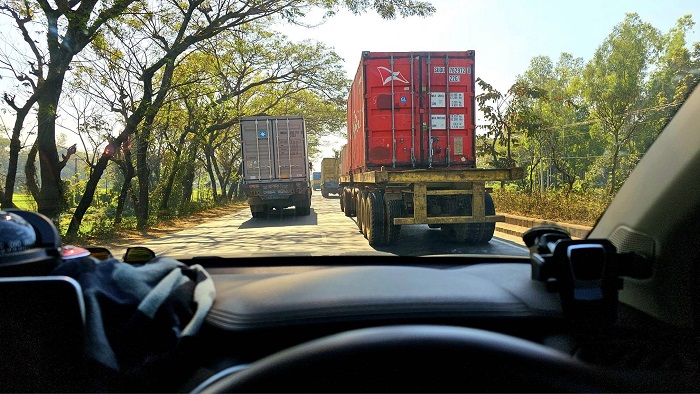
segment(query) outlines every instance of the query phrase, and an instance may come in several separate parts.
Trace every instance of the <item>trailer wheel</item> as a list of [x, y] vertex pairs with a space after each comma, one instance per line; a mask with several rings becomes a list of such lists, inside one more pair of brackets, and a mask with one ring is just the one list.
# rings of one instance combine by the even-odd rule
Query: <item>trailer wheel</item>
[[339, 200], [341, 212], [345, 212], [345, 208], [344, 193], [344, 188], [342, 192], [341, 192]]
[[329, 194], [327, 190], [326, 189], [322, 187], [321, 192], [323, 198], [329, 198]]
[[342, 192], [341, 198], [344, 202], [345, 211], [344, 209], [345, 216], [350, 217], [355, 217], [355, 205], [352, 198], [352, 190], [348, 188], [344, 188]]
[[367, 198], [367, 231], [366, 235], [370, 246], [378, 246], [385, 243], [385, 221], [383, 197], [381, 193], [377, 191], [368, 193]]
[[[483, 244], [487, 243], [492, 239], [495, 229], [495, 223], [491, 222], [487, 223], [473, 223], [453, 225], [443, 225], [442, 229], [451, 240], [458, 242], [462, 242], [474, 244]], [[489, 193], [485, 193], [485, 215], [495, 215], [495, 207], [492, 199]], [[469, 196], [466, 207], [462, 211], [464, 215], [471, 215], [471, 196]]]
[[397, 225], [393, 224], [393, 218], [403, 217], [403, 201], [399, 200], [387, 200], [385, 203], [385, 243], [390, 245], [396, 243], [400, 235], [401, 225]]
[[356, 221], [359, 231], [362, 232], [363, 209], [363, 204], [362, 193], [361, 191], [356, 189], [355, 196], [356, 217]]
[[310, 204], [311, 206], [310, 196], [301, 201], [299, 205], [295, 205], [295, 214], [298, 216], [306, 216], [310, 215]]
[[353, 217], [355, 214], [355, 207], [353, 203], [350, 189], [346, 188], [343, 188], [340, 200], [344, 207], [344, 212], [346, 217]]
[[361, 194], [362, 219], [361, 224], [361, 231], [363, 235], [367, 238], [367, 232], [369, 221], [369, 207], [368, 194], [365, 190]]
[[[495, 222], [488, 222], [486, 223], [472, 223], [467, 225], [467, 230], [465, 238], [465, 242], [477, 244], [483, 244], [487, 243], [492, 239], [495, 229]], [[485, 215], [495, 215], [495, 205], [489, 193], [485, 193]]]
[[258, 210], [259, 208], [257, 205], [255, 211], [253, 210], [253, 206], [251, 206], [251, 214], [253, 218], [264, 218], [268, 216], [269, 214], [269, 208], [265, 206], [262, 206], [262, 210]]

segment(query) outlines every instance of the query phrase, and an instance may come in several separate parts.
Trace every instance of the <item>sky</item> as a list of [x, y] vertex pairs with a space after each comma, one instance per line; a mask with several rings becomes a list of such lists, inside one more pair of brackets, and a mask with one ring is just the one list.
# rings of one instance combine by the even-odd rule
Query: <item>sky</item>
[[[621, 0], [556, 1], [552, 0], [431, 0], [437, 11], [428, 18], [411, 17], [385, 21], [371, 11], [358, 17], [344, 10], [319, 26], [312, 28], [284, 25], [275, 28], [295, 41], [306, 39], [321, 41], [333, 48], [343, 59], [348, 78], [354, 78], [362, 51], [452, 51], [475, 50], [475, 74], [500, 90], [507, 90], [518, 75], [525, 71], [534, 56], [546, 55], [556, 61], [563, 51], [588, 61], [616, 24], [620, 23], [628, 12], [637, 12], [642, 20], [665, 32], [674, 25], [677, 19], [686, 14], [692, 14], [696, 22], [700, 22], [700, 0], [639, 0], [635, 1]], [[343, 138], [325, 138], [323, 156], [328, 156], [344, 142]], [[700, 41], [700, 26], [696, 26], [687, 36], [688, 43]], [[309, 23], [317, 24], [321, 19], [319, 12], [308, 17]], [[320, 157], [314, 159], [314, 167], [319, 169]]]

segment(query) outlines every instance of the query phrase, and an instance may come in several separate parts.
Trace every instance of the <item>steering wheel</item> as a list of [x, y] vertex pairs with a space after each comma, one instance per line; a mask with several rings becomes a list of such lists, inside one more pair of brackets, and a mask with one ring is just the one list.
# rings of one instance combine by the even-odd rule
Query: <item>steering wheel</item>
[[448, 326], [424, 325], [400, 325], [353, 330], [310, 341], [273, 354], [251, 364], [248, 368], [223, 377], [202, 390], [202, 393], [237, 392], [445, 392], [510, 392], [561, 391], [572, 392], [628, 391], [614, 379], [598, 369], [578, 361], [565, 354], [532, 342], [505, 335], [477, 329]]

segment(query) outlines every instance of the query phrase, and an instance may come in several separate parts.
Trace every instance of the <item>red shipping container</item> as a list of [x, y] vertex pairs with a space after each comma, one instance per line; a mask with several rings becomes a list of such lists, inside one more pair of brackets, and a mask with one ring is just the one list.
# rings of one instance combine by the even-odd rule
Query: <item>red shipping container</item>
[[383, 167], [400, 169], [446, 167], [458, 169], [471, 168], [475, 166], [475, 104], [474, 51], [454, 52], [364, 52], [348, 97], [348, 159], [343, 162], [343, 173], [358, 173]]

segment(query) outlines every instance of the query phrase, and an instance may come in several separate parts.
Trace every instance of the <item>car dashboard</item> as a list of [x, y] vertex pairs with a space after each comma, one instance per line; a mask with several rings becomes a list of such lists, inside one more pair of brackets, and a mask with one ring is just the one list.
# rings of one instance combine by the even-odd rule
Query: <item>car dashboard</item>
[[[234, 262], [216, 258], [184, 260], [187, 264], [204, 263], [213, 278], [217, 293], [215, 302], [198, 337], [207, 359], [177, 390], [198, 392], [251, 391], [425, 391], [446, 390], [455, 391], [532, 390], [597, 391], [686, 389], [694, 386], [694, 362], [700, 359], [687, 345], [693, 341], [693, 334], [661, 323], [625, 304], [618, 305], [616, 323], [603, 330], [578, 327], [562, 312], [561, 297], [544, 283], [532, 279], [530, 259], [514, 257], [487, 258], [431, 257], [343, 257], [280, 258], [273, 267], [267, 259], [238, 259]], [[580, 377], [590, 375], [586, 380], [552, 386], [548, 383], [525, 387], [516, 379], [506, 386], [452, 383], [442, 386], [413, 381], [409, 387], [396, 384], [406, 376], [368, 375], [369, 359], [379, 356], [373, 353], [353, 356], [325, 373], [335, 375], [339, 369], [350, 369], [331, 381], [319, 380], [321, 372], [295, 371], [287, 384], [276, 380], [274, 385], [230, 386], [221, 382], [279, 354], [321, 340], [346, 333], [386, 327], [394, 328], [421, 327], [429, 330], [452, 327], [503, 335], [536, 344], [584, 365], [599, 368], [592, 372], [574, 371]], [[319, 385], [300, 386], [297, 380], [306, 375]], [[440, 350], [415, 353], [427, 358], [440, 357]], [[441, 367], [440, 372], [413, 372], [442, 378], [446, 369]], [[505, 355], [480, 355], [485, 360], [493, 357], [506, 365]], [[383, 366], [398, 363], [390, 350]], [[409, 342], [430, 341], [425, 338], [411, 338]], [[380, 384], [385, 378], [393, 382], [390, 386]], [[355, 370], [358, 364], [364, 366], [361, 373]], [[466, 378], [469, 373], [454, 372]], [[324, 363], [334, 364], [324, 356]]]
[[[71, 277], [28, 277], [29, 285], [16, 286], [18, 279], [6, 278], [1, 285], [3, 310], [22, 318], [16, 327], [12, 318], [2, 320], [3, 330], [11, 335], [2, 348], [21, 349], [2, 367], [3, 387], [10, 391], [173, 392], [324, 392], [539, 391], [692, 391], [698, 384], [700, 357], [694, 331], [665, 324], [615, 299], [615, 321], [602, 325], [603, 316], [572, 316], [551, 280], [535, 280], [538, 269], [532, 258], [505, 256], [441, 256], [412, 257], [378, 256], [292, 256], [273, 258], [240, 258], [198, 257], [178, 259], [185, 266], [205, 269], [215, 288], [214, 300], [196, 335], [186, 337], [160, 353], [148, 353], [148, 362], [116, 373], [86, 359], [81, 344], [94, 333], [83, 317], [95, 312], [94, 306], [82, 299], [81, 288]], [[129, 350], [157, 341], [154, 326], [136, 332], [136, 343], [111, 343]], [[127, 316], [119, 311], [104, 322], [122, 330]], [[116, 266], [131, 264], [113, 260]], [[137, 265], [148, 270], [149, 264]]]

